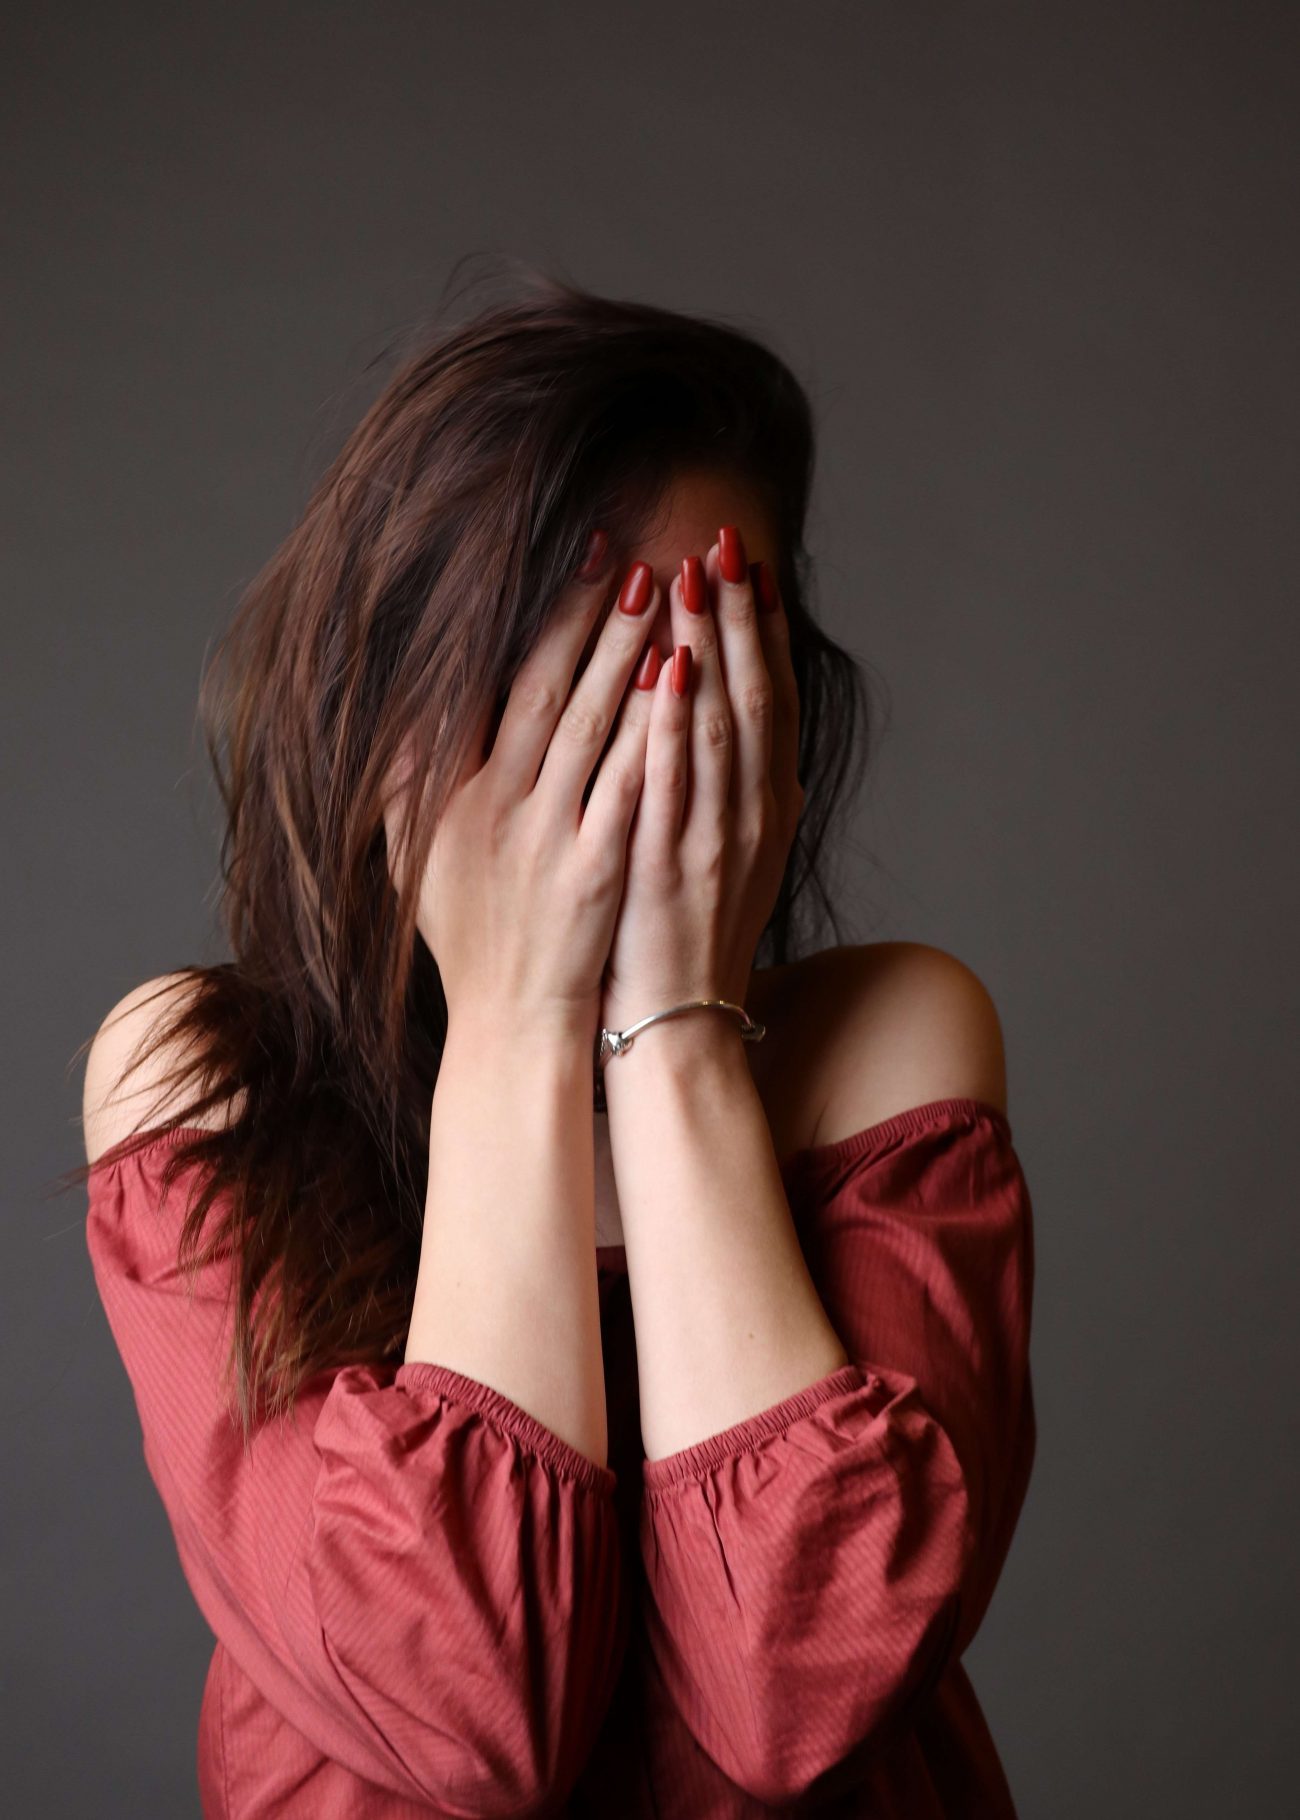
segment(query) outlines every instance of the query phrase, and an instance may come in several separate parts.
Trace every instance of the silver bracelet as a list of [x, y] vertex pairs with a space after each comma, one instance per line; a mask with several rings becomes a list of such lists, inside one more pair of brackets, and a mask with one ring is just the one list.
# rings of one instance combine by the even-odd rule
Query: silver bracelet
[[595, 1060], [594, 1101], [596, 1111], [605, 1109], [603, 1072], [609, 1058], [627, 1053], [640, 1030], [661, 1020], [681, 1015], [694, 1009], [705, 1008], [722, 1010], [736, 1015], [740, 1021], [740, 1034], [744, 1042], [760, 1042], [766, 1034], [766, 1026], [752, 1020], [742, 1006], [718, 999], [703, 998], [682, 1003], [644, 1017], [620, 1032], [601, 1028]]

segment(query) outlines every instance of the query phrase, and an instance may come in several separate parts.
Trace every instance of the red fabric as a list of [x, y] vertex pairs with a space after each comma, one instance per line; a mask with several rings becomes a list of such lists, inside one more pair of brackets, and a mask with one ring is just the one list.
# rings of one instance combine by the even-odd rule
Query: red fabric
[[623, 1251], [598, 1250], [611, 1451], [601, 1469], [498, 1391], [439, 1364], [351, 1366], [312, 1379], [292, 1421], [262, 1427], [248, 1455], [217, 1385], [226, 1342], [228, 1266], [206, 1272], [191, 1303], [174, 1259], [185, 1177], [164, 1204], [158, 1179], [167, 1141], [100, 1158], [89, 1182], [88, 1244], [100, 1295], [136, 1397], [146, 1463], [170, 1517], [184, 1574], [217, 1640], [200, 1711], [197, 1769], [205, 1816], [297, 1815], [317, 1820], [530, 1814], [733, 1820], [808, 1796], [801, 1810], [829, 1815], [1000, 1820], [1015, 1813], [995, 1748], [960, 1660], [988, 1605], [1024, 1498], [1036, 1442], [1028, 1353], [1033, 1273], [1031, 1200], [1004, 1115], [979, 1101], [947, 1098], [787, 1159], [783, 1175], [809, 1268], [851, 1362], [772, 1408], [668, 1458], [647, 1463], [640, 1440], [634, 1335]]

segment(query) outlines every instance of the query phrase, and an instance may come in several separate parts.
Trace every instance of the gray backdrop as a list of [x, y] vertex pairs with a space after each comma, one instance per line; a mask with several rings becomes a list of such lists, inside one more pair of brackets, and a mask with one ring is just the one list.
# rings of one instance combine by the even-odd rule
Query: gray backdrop
[[952, 950], [983, 976], [1004, 1016], [1014, 1134], [1035, 1198], [1038, 1269], [1033, 1355], [1041, 1434], [1037, 1468], [1008, 1568], [968, 1663], [1025, 1816], [1272, 1814], [1300, 1768], [1294, 1723], [1295, 1263], [1296, 603], [1296, 13], [1284, 4], [1098, 6], [303, 4], [40, 5], [10, 27], [8, 64], [5, 659], [6, 957], [5, 1782], [14, 1814], [192, 1815], [197, 1708], [210, 1646], [140, 1454], [133, 1402], [90, 1276], [80, 1193], [49, 1197], [44, 1185], [80, 1157], [78, 1046], [132, 984], [221, 947], [212, 922], [218, 821], [192, 716], [204, 651], [370, 393], [365, 363], [433, 304], [457, 257], [479, 249], [528, 256], [595, 289], [739, 317], [772, 338], [811, 386], [823, 437], [813, 537], [827, 623], [868, 662], [889, 718], [844, 867], [859, 939], [913, 938]]

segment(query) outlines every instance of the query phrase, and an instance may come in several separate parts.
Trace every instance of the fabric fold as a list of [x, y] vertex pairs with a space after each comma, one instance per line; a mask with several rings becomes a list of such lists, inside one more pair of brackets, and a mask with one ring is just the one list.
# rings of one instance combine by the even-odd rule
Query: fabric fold
[[209, 1266], [192, 1301], [173, 1267], [180, 1222], [160, 1206], [161, 1151], [145, 1148], [97, 1167], [90, 1176], [87, 1240], [99, 1292], [134, 1391], [147, 1463], [169, 1515], [183, 1571], [202, 1613], [238, 1668], [304, 1738], [367, 1782], [447, 1815], [523, 1814], [560, 1799], [579, 1776], [603, 1716], [626, 1637], [614, 1472], [587, 1458], [500, 1391], [435, 1363], [347, 1366], [309, 1381], [290, 1417], [261, 1425], [246, 1454], [239, 1426], [218, 1391], [228, 1334], [225, 1284]]
[[644, 1463], [640, 1547], [646, 1570], [646, 1634], [662, 1683], [700, 1746], [726, 1777], [768, 1805], [849, 1791], [974, 1636], [997, 1579], [1027, 1484], [1036, 1439], [1027, 1352], [1032, 1281], [1031, 1206], [1004, 1114], [976, 1102], [946, 1102], [927, 1123], [921, 1109], [868, 1145], [808, 1151], [794, 1171], [803, 1206], [817, 1209], [799, 1230], [811, 1274], [851, 1362], [765, 1411], [673, 1455]]

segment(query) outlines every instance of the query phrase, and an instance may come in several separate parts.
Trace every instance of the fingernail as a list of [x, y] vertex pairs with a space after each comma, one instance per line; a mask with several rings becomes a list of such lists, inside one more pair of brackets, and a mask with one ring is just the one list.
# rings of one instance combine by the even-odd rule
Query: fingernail
[[754, 581], [759, 610], [766, 613], [775, 613], [779, 606], [779, 597], [774, 574], [766, 560], [761, 560], [751, 566], [751, 575]]
[[646, 690], [654, 687], [660, 671], [661, 661], [657, 645], [652, 642], [648, 645], [635, 677], [635, 686], [639, 689]]
[[703, 560], [696, 555], [683, 560], [681, 567], [681, 595], [687, 612], [696, 616], [703, 615], [708, 609], [707, 577]]
[[583, 559], [576, 573], [577, 579], [584, 580], [593, 579], [601, 572], [608, 546], [608, 536], [604, 530], [597, 528], [590, 532]]
[[672, 668], [670, 684], [674, 694], [680, 698], [687, 693], [691, 672], [691, 646], [684, 644], [675, 647], [672, 660]]
[[619, 610], [628, 615], [635, 615], [644, 611], [651, 597], [653, 576], [650, 565], [641, 560], [632, 566], [623, 584], [618, 601]]
[[743, 583], [747, 575], [747, 562], [744, 544], [738, 528], [733, 526], [724, 526], [719, 531], [719, 565], [723, 578], [731, 584]]

